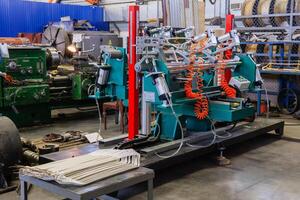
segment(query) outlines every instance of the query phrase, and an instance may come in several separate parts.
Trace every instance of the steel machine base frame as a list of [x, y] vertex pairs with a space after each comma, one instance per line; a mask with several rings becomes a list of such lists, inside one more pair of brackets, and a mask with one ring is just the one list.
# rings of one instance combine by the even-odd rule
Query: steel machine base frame
[[[189, 143], [193, 145], [193, 147], [184, 145], [180, 152], [174, 156], [169, 158], [160, 158], [155, 154], [164, 155], [170, 155], [177, 149], [181, 141], [177, 140], [172, 142], [160, 143], [151, 147], [139, 148], [142, 156], [141, 163], [142, 166], [154, 169], [158, 169], [167, 167], [180, 162], [184, 161], [215, 151], [219, 150], [220, 147], [226, 147], [252, 139], [260, 135], [273, 135], [276, 137], [281, 138], [284, 132], [284, 121], [267, 119], [259, 119], [250, 123], [242, 123], [236, 126], [230, 133], [230, 137], [222, 138], [217, 139], [212, 145], [205, 147], [211, 140], [211, 136], [209, 132], [198, 134], [198, 136], [192, 135], [184, 139], [184, 144]], [[44, 155], [41, 156], [40, 161], [44, 163], [50, 162], [90, 153], [101, 148], [114, 148], [121, 140], [127, 138], [125, 134], [124, 137], [120, 136], [103, 140], [99, 144], [89, 144], [82, 147], [77, 147], [63, 151]], [[217, 129], [217, 134], [225, 136], [228, 135], [225, 128]]]

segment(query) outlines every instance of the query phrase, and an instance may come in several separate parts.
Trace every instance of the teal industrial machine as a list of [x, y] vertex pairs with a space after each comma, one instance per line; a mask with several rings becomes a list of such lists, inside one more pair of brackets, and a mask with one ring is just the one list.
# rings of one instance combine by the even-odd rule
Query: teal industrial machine
[[[208, 108], [208, 113], [205, 118], [201, 119], [197, 118], [197, 110], [198, 98], [190, 98], [186, 96], [185, 85], [182, 81], [187, 79], [185, 73], [180, 70], [176, 72], [172, 71], [166, 64], [160, 60], [156, 60], [155, 63], [157, 72], [144, 72], [145, 74], [143, 80], [144, 84], [143, 89], [143, 96], [146, 102], [143, 104], [147, 107], [151, 107], [158, 112], [157, 122], [159, 125], [159, 130], [160, 138], [166, 140], [175, 140], [181, 138], [181, 130], [177, 120], [177, 116], [184, 129], [185, 128], [189, 131], [209, 131], [212, 127], [212, 123], [219, 122], [226, 122], [227, 124], [238, 122], [249, 118], [253, 118], [255, 114], [255, 110], [253, 105], [245, 99], [239, 97], [233, 98], [228, 98], [221, 87], [213, 84], [214, 73], [210, 71], [203, 72], [203, 86], [202, 91], [204, 98], [208, 98], [207, 110]], [[256, 65], [249, 56], [242, 56], [240, 57], [243, 62], [236, 64], [236, 68], [233, 74], [238, 78], [248, 83], [250, 78], [255, 75]], [[242, 68], [247, 68], [249, 71], [244, 76], [238, 71]], [[144, 118], [144, 123], [148, 124], [144, 130], [150, 134], [150, 126]], [[145, 112], [148, 114], [142, 116], [150, 117], [149, 113]], [[160, 86], [157, 84], [167, 84], [164, 86]], [[163, 92], [166, 88], [167, 93]]]
[[6, 116], [12, 119], [18, 127], [33, 125], [39, 123], [49, 123], [51, 120], [51, 110], [56, 108], [79, 107], [85, 105], [94, 105], [94, 103], [88, 96], [88, 89], [95, 81], [95, 75], [96, 71], [94, 67], [88, 64], [88, 60], [80, 58], [79, 62], [75, 58], [73, 66], [62, 66], [57, 68], [55, 73], [48, 71], [46, 52], [44, 48], [29, 46], [13, 46], [1, 45], [0, 81], [0, 94], [1, 98], [0, 105], [0, 111], [1, 115]]
[[[140, 97], [141, 117], [141, 131], [135, 141], [128, 141], [120, 144], [119, 148], [131, 147], [139, 141], [143, 143], [158, 141], [173, 141], [187, 137], [192, 133], [214, 132], [217, 128], [231, 125], [246, 120], [254, 120], [255, 114], [255, 108], [248, 98], [243, 98], [242, 94], [250, 90], [255, 90], [261, 83], [256, 64], [249, 55], [236, 55], [240, 43], [236, 30], [217, 38], [212, 31], [193, 37], [185, 37], [185, 33], [191, 29], [184, 29], [177, 31], [177, 36], [172, 35], [172, 29], [163, 27], [148, 31], [149, 35], [137, 37], [137, 54], [141, 57], [135, 67], [136, 71], [140, 75], [142, 84]], [[121, 48], [105, 47], [103, 51], [103, 63], [98, 65], [97, 88], [96, 98], [100, 98], [109, 95], [127, 101], [127, 63], [125, 50]], [[233, 56], [225, 59], [225, 52], [229, 50], [233, 52]], [[225, 73], [231, 73], [230, 79], [226, 80]]]
[[128, 106], [128, 69], [127, 56], [127, 52], [125, 48], [109, 46], [110, 45], [105, 45], [100, 47], [101, 51], [101, 63], [92, 63], [97, 69], [96, 86], [93, 95], [90, 95], [91, 98], [101, 99], [108, 98], [112, 100], [117, 100], [122, 101], [124, 106]]
[[[247, 98], [243, 98], [241, 94], [246, 91], [253, 90], [260, 84], [257, 74], [257, 69], [255, 63], [249, 55], [239, 56], [235, 55], [229, 58], [225, 58], [225, 52], [229, 50], [235, 53], [238, 49], [240, 42], [236, 31], [233, 31], [220, 37], [216, 37], [213, 32], [209, 31], [203, 34], [193, 37], [172, 36], [170, 29], [162, 28], [161, 29], [155, 28], [156, 33], [149, 36], [143, 36], [138, 38], [137, 52], [141, 57], [140, 61], [136, 64], [136, 71], [142, 74], [143, 78], [143, 83], [141, 99], [142, 103], [142, 128], [140, 135], [146, 138], [155, 138], [156, 140], [171, 141], [187, 137], [190, 133], [211, 131], [216, 139], [215, 129], [221, 126], [226, 126], [246, 120], [253, 120], [255, 115], [255, 108]], [[226, 72], [231, 74], [230, 79], [226, 80]], [[156, 117], [153, 121], [153, 113], [156, 113]], [[186, 30], [182, 30], [181, 35]]]

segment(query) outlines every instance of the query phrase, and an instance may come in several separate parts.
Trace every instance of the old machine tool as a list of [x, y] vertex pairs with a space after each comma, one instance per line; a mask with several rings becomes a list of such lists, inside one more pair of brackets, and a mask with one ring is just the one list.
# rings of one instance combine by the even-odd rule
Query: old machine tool
[[[1, 114], [10, 118], [19, 126], [21, 126], [35, 122], [47, 122], [51, 118], [49, 100], [50, 102], [50, 88], [48, 82], [46, 60], [46, 52], [38, 47], [32, 47], [12, 46], [2, 45], [2, 50], [1, 55], [2, 59], [0, 65], [1, 76], [0, 79], [0, 93], [1, 97], [0, 106], [0, 112]], [[5, 51], [7, 55], [3, 55]]]
[[1, 84], [0, 90], [1, 98], [0, 106], [2, 115], [6, 116], [13, 120], [18, 127], [27, 126], [39, 123], [49, 123], [51, 120], [51, 110], [56, 108], [77, 107], [89, 104], [94, 106], [94, 102], [88, 98], [88, 89], [90, 85], [94, 83], [95, 77], [95, 72], [94, 68], [83, 62], [76, 62], [71, 66], [65, 66], [59, 67], [55, 70], [49, 72], [46, 63], [46, 51], [44, 48], [32, 46], [6, 46], [7, 50], [7, 56], [2, 58], [0, 65], [1, 76], [0, 80]]
[[[121, 46], [122, 39], [113, 33], [102, 31], [91, 31], [83, 25], [80, 29], [74, 26], [71, 30], [67, 30], [66, 22], [58, 22], [59, 26], [54, 24], [47, 27], [43, 34], [42, 44], [38, 45], [26, 44], [20, 45], [19, 43], [6, 45], [1, 45], [0, 78], [0, 114], [11, 118], [18, 127], [29, 126], [36, 124], [51, 122], [51, 110], [56, 109], [73, 107], [79, 109], [86, 106], [95, 106], [94, 100], [89, 97], [95, 84], [97, 70], [92, 63], [98, 63], [101, 56], [100, 46], [107, 45]], [[118, 85], [119, 79], [115, 78]], [[106, 99], [111, 98], [106, 95]], [[9, 40], [3, 40], [4, 43]], [[122, 51], [123, 56], [126, 54]]]

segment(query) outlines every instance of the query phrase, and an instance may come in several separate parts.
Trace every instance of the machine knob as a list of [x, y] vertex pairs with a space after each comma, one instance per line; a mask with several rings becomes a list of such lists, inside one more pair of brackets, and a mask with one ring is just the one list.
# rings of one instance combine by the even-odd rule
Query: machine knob
[[17, 69], [17, 65], [15, 61], [11, 61], [8, 65], [7, 68], [12, 71], [16, 71]]
[[27, 73], [32, 74], [33, 73], [33, 69], [34, 68], [30, 67], [27, 69]]
[[21, 69], [20, 73], [24, 75], [25, 73], [26, 75], [26, 73], [25, 69]]

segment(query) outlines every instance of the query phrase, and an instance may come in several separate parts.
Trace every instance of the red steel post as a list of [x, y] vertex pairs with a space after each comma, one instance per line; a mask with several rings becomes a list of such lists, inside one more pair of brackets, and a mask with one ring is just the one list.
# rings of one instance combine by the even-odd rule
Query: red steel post
[[[234, 26], [234, 16], [235, 15], [229, 14], [227, 15], [226, 16], [226, 24], [225, 29], [226, 33], [231, 32], [229, 31], [233, 30]], [[225, 72], [225, 78], [227, 82], [229, 82], [231, 78], [231, 71], [230, 69], [226, 69]], [[232, 50], [229, 50], [225, 51], [225, 59], [231, 59], [232, 57]]]
[[139, 6], [135, 5], [130, 5], [129, 8], [129, 21], [128, 25], [129, 35], [129, 60], [128, 58], [129, 66], [129, 91], [128, 120], [128, 140], [133, 140], [136, 135], [138, 134], [139, 128], [139, 96], [138, 81], [137, 74], [135, 70], [135, 65], [137, 61], [136, 48], [136, 38], [138, 34], [139, 24]]

